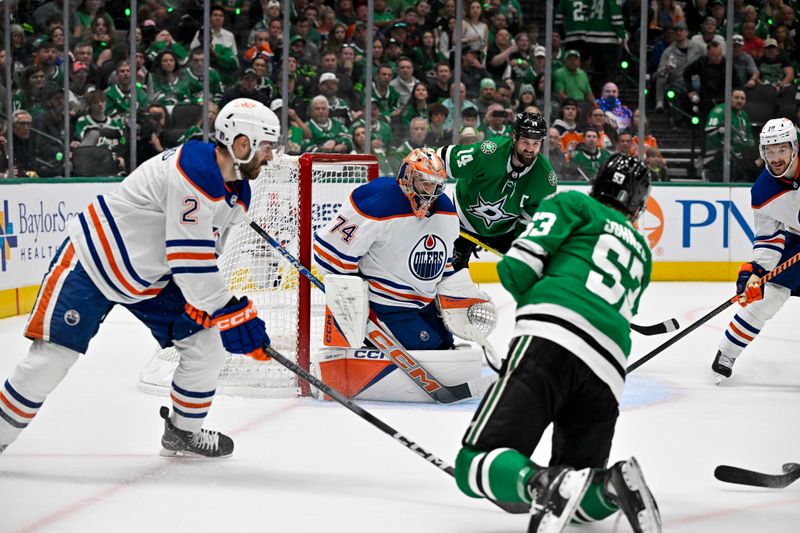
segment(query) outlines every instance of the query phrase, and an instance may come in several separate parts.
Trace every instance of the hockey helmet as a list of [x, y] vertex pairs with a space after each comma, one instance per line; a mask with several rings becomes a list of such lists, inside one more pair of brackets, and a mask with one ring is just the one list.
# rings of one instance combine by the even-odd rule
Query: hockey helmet
[[[248, 98], [237, 98], [226, 104], [219, 112], [215, 121], [216, 140], [227, 148], [234, 160], [236, 166], [250, 162], [263, 142], [278, 143], [280, 135], [280, 122], [274, 112], [259, 102]], [[232, 146], [236, 138], [242, 134], [249, 139], [250, 149], [249, 155], [244, 159], [239, 159], [234, 155]]]
[[591, 185], [590, 196], [604, 203], [620, 210], [632, 220], [637, 219], [645, 205], [650, 192], [650, 172], [642, 162], [635, 158], [621, 153], [613, 154], [599, 170]]
[[[794, 125], [789, 119], [783, 118], [776, 118], [766, 122], [761, 131], [759, 149], [760, 155], [769, 173], [773, 176], [779, 178], [785, 176], [796, 159], [798, 151], [798, 146], [797, 131]], [[769, 150], [765, 147], [772, 145], [784, 144], [789, 142], [791, 152], [789, 161], [785, 169], [779, 174], [774, 173], [768, 161], [767, 154]]]
[[543, 116], [539, 113], [521, 112], [516, 115], [513, 130], [514, 133], [517, 138], [521, 137], [535, 139], [544, 139], [548, 130], [546, 122]]
[[397, 181], [402, 191], [409, 200], [414, 214], [419, 218], [424, 218], [431, 206], [442, 193], [447, 180], [444, 164], [439, 155], [432, 148], [419, 148], [411, 151], [403, 160], [397, 176]]

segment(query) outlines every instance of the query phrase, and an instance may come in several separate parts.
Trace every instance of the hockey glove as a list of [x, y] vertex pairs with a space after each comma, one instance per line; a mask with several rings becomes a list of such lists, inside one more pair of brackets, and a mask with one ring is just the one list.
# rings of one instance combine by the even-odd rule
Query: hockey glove
[[739, 271], [736, 286], [737, 294], [740, 294], [738, 303], [743, 307], [749, 304], [762, 299], [765, 287], [758, 283], [761, 278], [768, 273], [766, 270], [755, 262], [748, 262], [742, 264]]
[[227, 306], [215, 312], [211, 318], [211, 323], [220, 330], [221, 338], [225, 349], [234, 354], [245, 354], [257, 360], [268, 360], [269, 358], [263, 350], [261, 345], [270, 343], [264, 321], [257, 317], [257, 311], [254, 305], [245, 296], [238, 300], [235, 296], [228, 302]]

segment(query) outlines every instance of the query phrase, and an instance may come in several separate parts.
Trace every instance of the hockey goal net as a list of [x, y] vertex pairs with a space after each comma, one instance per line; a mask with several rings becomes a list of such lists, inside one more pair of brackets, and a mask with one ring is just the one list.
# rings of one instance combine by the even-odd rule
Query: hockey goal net
[[[313, 233], [331, 219], [354, 188], [378, 175], [378, 163], [371, 155], [305, 154], [300, 156], [281, 156], [253, 183], [249, 217], [261, 226], [307, 267], [311, 267]], [[324, 295], [302, 276], [247, 224], [243, 223], [232, 232], [220, 261], [220, 271], [232, 292], [238, 295], [247, 295], [258, 307], [260, 316], [265, 320], [273, 347], [308, 370], [311, 354], [321, 343], [322, 321], [324, 313]], [[229, 354], [221, 373], [217, 393], [253, 397], [288, 397], [308, 394], [308, 386], [276, 361], [260, 362], [247, 357]], [[158, 350], [140, 373], [139, 388], [148, 393], [167, 394], [170, 390], [172, 374], [178, 363], [178, 355], [174, 348]]]

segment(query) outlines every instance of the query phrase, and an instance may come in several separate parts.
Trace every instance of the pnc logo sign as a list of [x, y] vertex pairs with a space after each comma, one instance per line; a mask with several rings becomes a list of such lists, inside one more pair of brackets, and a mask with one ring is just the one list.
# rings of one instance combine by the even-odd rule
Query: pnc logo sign
[[664, 214], [660, 205], [652, 195], [647, 199], [645, 212], [639, 222], [639, 228], [646, 238], [649, 246], [652, 249], [656, 248], [663, 235], [664, 229]]
[[11, 249], [18, 247], [18, 238], [14, 233], [14, 226], [9, 217], [8, 200], [3, 200], [3, 208], [0, 212], [0, 268], [3, 272], [7, 270], [7, 265], [11, 258]]

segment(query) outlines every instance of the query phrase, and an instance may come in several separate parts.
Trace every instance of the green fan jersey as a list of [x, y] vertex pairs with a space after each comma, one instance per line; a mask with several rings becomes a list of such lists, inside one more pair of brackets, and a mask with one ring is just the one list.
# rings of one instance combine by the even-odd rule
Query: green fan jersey
[[548, 159], [540, 153], [533, 164], [518, 173], [512, 169], [510, 158], [513, 148], [513, 140], [509, 137], [494, 137], [469, 145], [451, 145], [440, 148], [437, 152], [444, 162], [448, 177], [457, 180], [454, 200], [462, 228], [483, 237], [492, 237], [514, 232], [521, 232], [529, 221], [542, 199], [556, 191], [557, 177]]
[[650, 282], [652, 262], [650, 250], [644, 238], [623, 214], [577, 190], [557, 194], [542, 201], [531, 222], [498, 265], [498, 274], [503, 285], [514, 297], [517, 303], [515, 336], [529, 335], [548, 339], [568, 349], [583, 361], [600, 378], [609, 385], [617, 400], [621, 399], [628, 357], [631, 349], [629, 320], [637, 313], [642, 292]]

